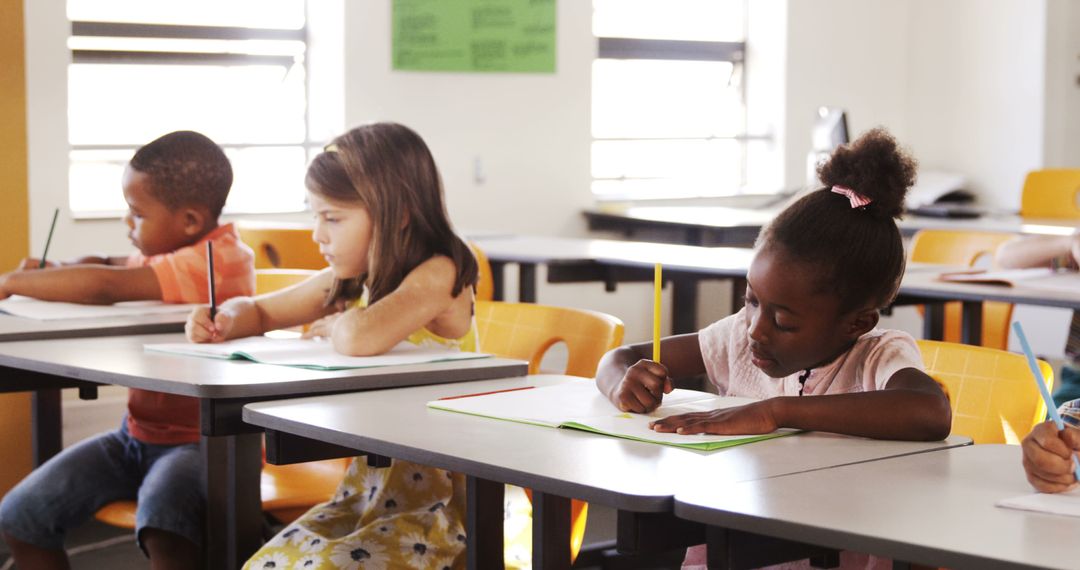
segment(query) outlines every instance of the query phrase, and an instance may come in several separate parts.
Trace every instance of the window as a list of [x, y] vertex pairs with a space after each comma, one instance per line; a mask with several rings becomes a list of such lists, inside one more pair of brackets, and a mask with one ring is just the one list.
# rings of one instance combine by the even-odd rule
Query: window
[[635, 199], [715, 196], [737, 194], [745, 183], [746, 124], [741, 78], [745, 43], [745, 0], [594, 0], [593, 30], [598, 39], [598, 58], [594, 61], [592, 73], [592, 191], [597, 199]]
[[106, 217], [127, 210], [118, 186], [123, 168], [137, 147], [174, 130], [195, 130], [207, 135], [224, 148], [234, 167], [234, 181], [226, 212], [279, 212], [303, 210], [302, 175], [309, 159], [339, 127], [333, 112], [319, 112], [309, 107], [309, 9], [305, 0], [191, 0], [175, 2], [68, 0], [67, 9], [72, 28], [69, 44], [72, 58], [68, 73], [70, 166], [69, 173], [70, 207], [77, 217]]

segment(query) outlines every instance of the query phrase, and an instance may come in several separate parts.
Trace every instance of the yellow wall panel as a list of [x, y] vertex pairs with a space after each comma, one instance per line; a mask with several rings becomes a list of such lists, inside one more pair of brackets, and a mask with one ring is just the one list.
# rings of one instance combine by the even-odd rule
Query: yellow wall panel
[[[23, 0], [0, 0], [0, 126], [0, 186], [0, 225], [3, 229], [2, 247], [0, 247], [0, 270], [7, 271], [14, 267], [29, 251], [26, 95], [26, 86]], [[0, 394], [0, 433], [5, 434], [0, 440], [0, 495], [5, 493], [32, 469], [31, 443], [29, 428], [30, 416], [29, 395], [24, 393], [14, 394]]]

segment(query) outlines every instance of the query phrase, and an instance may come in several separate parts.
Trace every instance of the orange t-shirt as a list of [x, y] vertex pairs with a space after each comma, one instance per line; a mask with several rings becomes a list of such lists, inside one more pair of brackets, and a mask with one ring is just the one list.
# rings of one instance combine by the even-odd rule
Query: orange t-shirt
[[[213, 241], [216, 301], [221, 302], [233, 297], [253, 295], [255, 287], [254, 255], [251, 249], [240, 240], [238, 232], [231, 223], [215, 229], [196, 243], [169, 253], [147, 257], [137, 252], [127, 259], [127, 267], [149, 267], [153, 269], [162, 291], [162, 300], [167, 303], [209, 303], [208, 266], [206, 255], [206, 241]], [[127, 426], [130, 434], [137, 439], [149, 444], [170, 445], [196, 442], [200, 440], [199, 419], [199, 403], [197, 398], [131, 388], [129, 392]]]

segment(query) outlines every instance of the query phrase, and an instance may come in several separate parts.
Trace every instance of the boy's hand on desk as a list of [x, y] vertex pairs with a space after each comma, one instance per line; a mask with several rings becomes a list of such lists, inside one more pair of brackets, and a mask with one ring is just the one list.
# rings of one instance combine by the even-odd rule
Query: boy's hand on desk
[[0, 274], [0, 300], [8, 298], [12, 293], [7, 290], [7, 286], [8, 274]]
[[[33, 270], [41, 268], [41, 259], [29, 257], [22, 260], [19, 265], [17, 270]], [[59, 264], [51, 261], [46, 261], [45, 268], [59, 267]]]
[[650, 423], [650, 427], [656, 432], [670, 432], [688, 434], [745, 435], [770, 433], [779, 428], [767, 400], [742, 406], [715, 410], [707, 412], [698, 412], [667, 417]]
[[321, 318], [313, 322], [302, 334], [302, 338], [306, 339], [317, 338], [330, 338], [335, 321], [343, 314], [339, 312]]
[[1072, 455], [1080, 450], [1080, 430], [1068, 427], [1059, 433], [1052, 420], [1037, 425], [1022, 441], [1023, 465], [1028, 480], [1037, 491], [1045, 493], [1055, 493], [1069, 490], [1077, 486]]
[[663, 395], [672, 391], [673, 386], [666, 367], [661, 363], [643, 359], [628, 368], [622, 380], [612, 394], [613, 403], [623, 412], [648, 413], [655, 409], [661, 404]]
[[211, 321], [208, 307], [201, 307], [196, 309], [190, 314], [185, 326], [185, 332], [189, 342], [202, 343], [220, 342], [227, 338], [234, 321], [231, 313], [219, 309], [213, 321]]

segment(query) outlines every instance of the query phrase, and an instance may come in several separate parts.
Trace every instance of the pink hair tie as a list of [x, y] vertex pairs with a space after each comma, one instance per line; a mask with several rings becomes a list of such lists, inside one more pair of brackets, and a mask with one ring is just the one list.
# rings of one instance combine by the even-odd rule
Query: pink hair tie
[[866, 206], [870, 204], [872, 200], [865, 196], [856, 192], [849, 188], [837, 185], [833, 185], [831, 192], [845, 196], [849, 199], [850, 207], [854, 209]]

